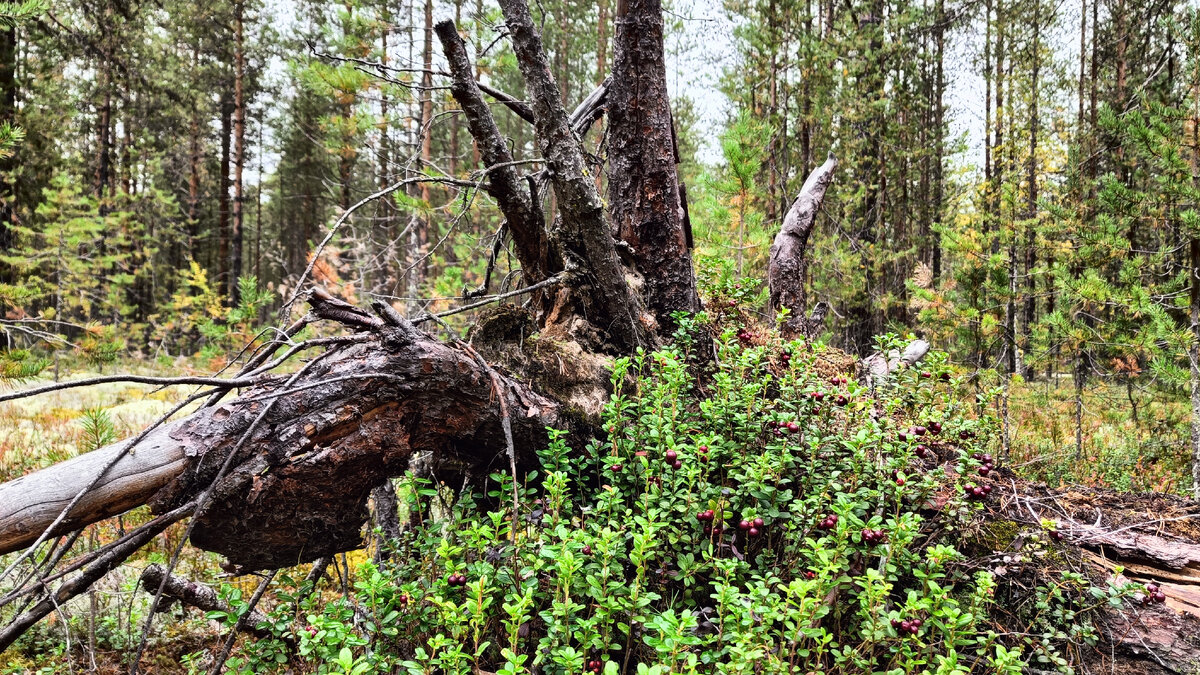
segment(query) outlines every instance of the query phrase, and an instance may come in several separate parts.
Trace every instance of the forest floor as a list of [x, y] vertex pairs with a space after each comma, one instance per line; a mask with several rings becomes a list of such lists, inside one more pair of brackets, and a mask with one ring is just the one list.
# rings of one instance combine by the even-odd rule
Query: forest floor
[[[1126, 387], [1107, 384], [1088, 388], [1083, 397], [1082, 452], [1077, 454], [1074, 389], [1070, 379], [1014, 383], [1010, 401], [1012, 448], [1007, 465], [1021, 477], [1054, 488], [1069, 484], [1128, 492], [1179, 492], [1188, 485], [1188, 409], [1181, 394], [1132, 391], [1137, 417]], [[184, 387], [161, 389], [140, 385], [111, 384], [64, 391], [0, 406], [0, 480], [7, 480], [137, 432], [192, 390]], [[69, 672], [82, 666], [100, 672], [123, 672], [122, 658], [135, 648], [148, 610], [148, 596], [138, 588], [139, 573], [148, 564], [167, 560], [183, 535], [185, 523], [171, 528], [83, 597], [29, 632], [14, 648], [0, 657], [0, 674]], [[154, 673], [188, 672], [185, 656], [217, 640], [219, 626], [194, 610], [183, 613], [176, 607], [167, 618], [159, 616], [147, 663], [155, 663]], [[255, 575], [223, 579], [219, 556], [185, 546], [177, 572], [184, 577], [216, 586], [223, 583], [249, 597], [259, 580]], [[87, 549], [149, 519], [145, 507], [91, 527], [76, 548]], [[103, 371], [162, 375], [206, 372], [190, 362], [142, 362], [111, 365]], [[61, 623], [70, 622], [74, 640], [88, 640], [94, 664], [68, 658], [67, 653], [79, 654], [81, 645], [67, 645]], [[352, 554], [348, 570], [367, 554]], [[72, 379], [102, 373], [73, 372]], [[0, 564], [8, 564], [15, 553], [0, 558]]]

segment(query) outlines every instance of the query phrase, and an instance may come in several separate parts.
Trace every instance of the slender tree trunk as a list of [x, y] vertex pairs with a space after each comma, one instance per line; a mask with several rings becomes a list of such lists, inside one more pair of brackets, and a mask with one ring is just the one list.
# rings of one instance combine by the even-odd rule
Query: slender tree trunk
[[935, 18], [936, 22], [935, 39], [936, 52], [935, 59], [934, 112], [933, 126], [935, 153], [933, 172], [933, 194], [931, 207], [934, 211], [934, 227], [931, 235], [932, 261], [931, 265], [934, 281], [938, 280], [942, 273], [942, 249], [939, 229], [945, 212], [944, 195], [945, 132], [944, 106], [945, 86], [944, 63], [946, 18], [944, 0], [937, 0]]
[[[15, 124], [17, 111], [18, 87], [16, 76], [18, 51], [17, 46], [17, 32], [15, 27], [0, 27], [0, 123]], [[15, 243], [15, 235], [12, 228], [15, 223], [16, 209], [15, 185], [10, 174], [16, 167], [16, 148], [12, 148], [13, 154], [7, 157], [0, 157], [0, 252], [6, 252], [12, 248]], [[10, 276], [6, 268], [0, 279], [8, 280]]]
[[220, 138], [221, 146], [218, 209], [217, 281], [222, 285], [229, 284], [230, 238], [230, 220], [231, 216], [230, 193], [230, 178], [232, 121], [234, 105], [227, 91], [221, 97], [221, 121]]
[[233, 107], [233, 191], [230, 274], [228, 280], [228, 294], [232, 305], [236, 306], [239, 301], [238, 278], [242, 273], [244, 218], [244, 183], [243, 179], [245, 160], [245, 116], [246, 112], [245, 91], [244, 0], [234, 0], [234, 80]]
[[[1038, 207], [1037, 203], [1038, 195], [1037, 157], [1039, 124], [1038, 109], [1040, 59], [1040, 0], [1034, 0], [1031, 83], [1029, 119], [1029, 152], [1027, 172], [1026, 239], [1025, 244], [1026, 252], [1021, 345], [1028, 356], [1030, 349], [1030, 342], [1036, 315], [1036, 269], [1038, 261], [1038, 255], [1036, 243]], [[1028, 374], [1032, 376], [1032, 369], [1028, 369]]]

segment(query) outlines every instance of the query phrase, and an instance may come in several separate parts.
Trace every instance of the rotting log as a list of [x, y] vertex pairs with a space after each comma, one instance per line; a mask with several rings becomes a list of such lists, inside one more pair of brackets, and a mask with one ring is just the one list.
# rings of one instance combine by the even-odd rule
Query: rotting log
[[[1102, 608], [1100, 617], [1101, 643], [1082, 656], [1091, 671], [1146, 675], [1195, 673], [1200, 661], [1200, 502], [1165, 494], [1124, 494], [1104, 489], [1073, 487], [1056, 490], [1018, 480], [1012, 472], [1002, 468], [990, 479], [996, 489], [989, 501], [989, 519], [1008, 519], [1024, 526], [1030, 532], [1042, 532], [1043, 523], [1051, 523], [1063, 539], [1061, 545], [1068, 554], [1076, 553], [1082, 569], [1097, 581], [1156, 583], [1165, 594], [1166, 603]], [[1026, 566], [1047, 565], [1036, 556], [1019, 557], [1029, 539], [1020, 535], [996, 552], [998, 557]], [[998, 569], [1002, 576], [1021, 573], [1007, 561]]]
[[837, 165], [836, 160], [831, 154], [826, 162], [810, 174], [784, 218], [783, 224], [770, 249], [768, 267], [768, 276], [770, 308], [773, 313], [785, 308], [790, 311], [788, 317], [781, 328], [781, 333], [786, 339], [801, 336], [810, 337], [811, 332], [805, 318], [807, 300], [806, 281], [808, 262], [808, 242], [820, 207]]
[[[498, 376], [503, 391], [498, 392], [488, 368], [465, 352], [418, 332], [413, 335], [382, 324], [375, 328], [377, 339], [329, 352], [299, 381], [285, 388], [283, 378], [272, 378], [234, 398], [163, 427], [136, 448], [73, 511], [60, 531], [68, 531], [149, 502], [155, 514], [172, 510], [204, 490], [270, 398], [279, 398], [233, 464], [236, 468], [251, 457], [267, 459], [267, 470], [240, 474], [237, 468], [225, 479], [230, 486], [200, 514], [191, 538], [194, 545], [226, 556], [232, 564], [248, 569], [282, 568], [360, 546], [370, 490], [387, 478], [403, 474], [414, 453], [429, 453], [433, 464], [479, 477], [508, 466], [499, 397], [505, 396], [516, 449], [530, 454], [546, 442], [545, 427], [557, 424], [559, 405], [512, 378]], [[0, 540], [8, 552], [30, 544], [123, 444], [119, 443], [0, 485]]]

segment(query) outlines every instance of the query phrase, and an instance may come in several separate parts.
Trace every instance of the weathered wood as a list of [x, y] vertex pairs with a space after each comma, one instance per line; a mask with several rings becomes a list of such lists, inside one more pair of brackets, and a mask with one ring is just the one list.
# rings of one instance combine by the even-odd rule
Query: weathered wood
[[[30, 545], [92, 479], [123, 450], [128, 441], [122, 441], [0, 484], [0, 553], [8, 553]], [[174, 422], [152, 432], [103, 476], [94, 489], [87, 493], [52, 535], [64, 534], [87, 524], [121, 513], [144, 503], [184, 469], [188, 461], [185, 445], [173, 437], [183, 422]]]
[[[507, 464], [498, 396], [506, 395], [517, 447], [530, 453], [545, 442], [545, 427], [556, 422], [558, 405], [512, 379], [503, 378], [504, 392], [496, 392], [491, 375], [467, 354], [427, 337], [417, 341], [389, 339], [397, 329], [380, 328], [377, 341], [357, 344], [329, 356], [286, 392], [281, 378], [244, 390], [242, 395], [157, 430], [123, 459], [75, 509], [61, 531], [82, 526], [149, 502], [155, 512], [169, 511], [204, 489], [270, 397], [279, 397], [236, 463], [253, 456], [269, 458], [268, 471], [229, 478], [237, 486], [218, 498], [198, 517], [191, 543], [224, 554], [233, 563], [249, 569], [284, 567], [360, 546], [369, 491], [387, 477], [402, 475], [413, 452], [430, 452], [433, 463], [483, 475]], [[122, 445], [117, 444], [0, 485], [0, 538], [7, 552], [32, 542]]]
[[527, 285], [537, 283], [562, 269], [561, 257], [551, 252], [540, 205], [533, 203], [529, 190], [513, 165], [513, 156], [487, 104], [483, 101], [465, 45], [452, 21], [447, 20], [437, 24], [434, 29], [442, 45], [452, 77], [451, 93], [462, 110], [469, 130], [479, 149], [481, 159], [486, 167], [490, 190], [506, 220]]
[[785, 217], [780, 231], [776, 236], [770, 250], [768, 269], [768, 280], [770, 292], [770, 308], [774, 313], [784, 308], [789, 310], [788, 318], [780, 330], [785, 339], [805, 335], [805, 317], [807, 300], [806, 281], [808, 262], [808, 241], [826, 191], [832, 180], [838, 162], [831, 154], [826, 162], [809, 176]]
[[[207, 585], [197, 583], [176, 575], [168, 574], [163, 566], [158, 564], [150, 564], [143, 572], [140, 578], [143, 587], [151, 593], [162, 585], [163, 589], [163, 601], [153, 610], [159, 612], [166, 611], [170, 604], [177, 601], [183, 604], [206, 612], [219, 611], [234, 616], [236, 612], [220, 599], [216, 591]], [[258, 610], [251, 610], [244, 621], [238, 623], [243, 631], [261, 638], [270, 638], [274, 636], [270, 630], [258, 627], [260, 623], [268, 622], [268, 617]]]
[[538, 143], [548, 166], [562, 219], [561, 226], [552, 229], [551, 236], [559, 242], [568, 260], [568, 270], [575, 266], [580, 274], [575, 280], [576, 296], [591, 324], [606, 333], [615, 348], [624, 351], [656, 343], [656, 337], [625, 277], [605, 215], [601, 198], [584, 160], [584, 153], [560, 97], [558, 86], [551, 72], [542, 41], [525, 0], [499, 0], [510, 33], [514, 51], [533, 109]]
[[697, 312], [700, 306], [680, 201], [681, 195], [663, 48], [663, 22], [661, 0], [628, 0], [617, 4], [612, 84], [608, 104], [608, 202], [618, 237], [629, 246], [636, 267], [643, 277], [642, 296], [661, 327], [670, 328], [674, 312]]

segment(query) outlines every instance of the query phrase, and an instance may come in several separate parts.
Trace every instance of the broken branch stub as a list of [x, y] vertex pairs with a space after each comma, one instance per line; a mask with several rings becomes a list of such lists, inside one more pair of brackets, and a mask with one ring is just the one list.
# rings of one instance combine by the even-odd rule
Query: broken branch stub
[[807, 295], [805, 284], [808, 264], [808, 241], [818, 212], [837, 165], [837, 161], [831, 154], [824, 164], [816, 169], [806, 180], [798, 196], [785, 216], [780, 232], [776, 236], [770, 250], [768, 269], [768, 281], [770, 293], [770, 308], [774, 313], [784, 308], [789, 310], [788, 318], [781, 328], [782, 337], [793, 338], [801, 335], [808, 337], [809, 330], [805, 318]]

